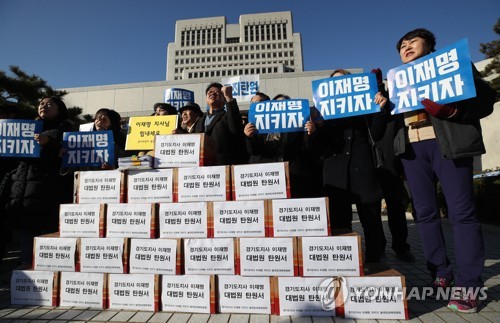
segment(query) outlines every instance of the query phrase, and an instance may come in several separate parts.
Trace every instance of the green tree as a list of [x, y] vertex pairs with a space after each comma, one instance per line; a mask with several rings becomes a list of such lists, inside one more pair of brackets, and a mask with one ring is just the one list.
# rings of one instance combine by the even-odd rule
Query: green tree
[[[17, 66], [13, 65], [9, 67], [10, 74], [0, 69], [0, 106], [8, 109], [12, 109], [17, 118], [34, 119], [37, 115], [37, 108], [40, 100], [47, 96], [56, 96], [63, 97], [68, 93], [65, 91], [54, 90], [51, 86], [47, 84], [47, 81], [34, 74], [30, 75], [22, 70]], [[87, 116], [81, 116], [82, 110], [80, 107], [68, 107], [68, 111], [71, 119], [76, 125], [86, 122]]]
[[[486, 58], [492, 58], [492, 61], [487, 65], [482, 73], [484, 76], [497, 75], [489, 82], [492, 87], [497, 93], [497, 101], [500, 101], [500, 40], [495, 40], [490, 42], [480, 44], [480, 51], [485, 54]], [[500, 35], [500, 19], [498, 19], [493, 29], [496, 34]]]

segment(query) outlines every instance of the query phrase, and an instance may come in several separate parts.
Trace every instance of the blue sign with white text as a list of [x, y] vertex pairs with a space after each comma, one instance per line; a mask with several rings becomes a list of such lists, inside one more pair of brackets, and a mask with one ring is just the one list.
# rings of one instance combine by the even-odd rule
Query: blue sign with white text
[[63, 148], [65, 149], [65, 153], [63, 156], [63, 167], [82, 166], [100, 166], [105, 163], [113, 167], [115, 163], [114, 152], [114, 140], [113, 133], [110, 129], [105, 131], [65, 132], [63, 135]]
[[40, 144], [34, 139], [35, 134], [41, 134], [43, 126], [43, 121], [6, 119], [2, 119], [0, 122], [0, 157], [24, 157], [35, 158], [40, 156]]
[[391, 114], [397, 114], [415, 110], [424, 109], [420, 101], [426, 98], [442, 104], [454, 102], [477, 96], [476, 95], [471, 64], [471, 62], [467, 39], [462, 39], [456, 43], [411, 62], [390, 70], [387, 76], [388, 80], [389, 98], [394, 107], [392, 109]]
[[312, 82], [313, 99], [316, 107], [318, 109], [325, 120], [375, 113], [380, 111], [380, 107], [374, 103], [374, 97], [378, 91], [378, 87], [376, 77], [374, 73], [362, 73], [334, 77], [318, 80]]
[[259, 133], [276, 133], [305, 131], [305, 123], [310, 119], [310, 112], [309, 101], [306, 99], [297, 99], [293, 100], [277, 100], [256, 102], [251, 104], [249, 108], [248, 121], [254, 124], [258, 130]]
[[171, 104], [173, 106], [178, 110], [182, 107], [186, 105], [187, 103], [191, 103], [194, 102], [194, 92], [189, 90], [177, 88], [172, 88], [170, 89], [166, 89], [164, 102], [167, 103]]

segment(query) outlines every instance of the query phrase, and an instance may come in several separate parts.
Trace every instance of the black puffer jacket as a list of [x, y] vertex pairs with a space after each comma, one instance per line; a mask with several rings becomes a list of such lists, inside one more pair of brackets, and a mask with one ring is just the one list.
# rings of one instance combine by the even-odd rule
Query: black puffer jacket
[[10, 197], [6, 207], [8, 218], [8, 224], [11, 229], [24, 230], [34, 230], [41, 233], [58, 231], [59, 204], [64, 203], [71, 203], [73, 186], [71, 173], [64, 176], [60, 175], [61, 159], [59, 155], [63, 132], [73, 131], [73, 125], [67, 120], [55, 122], [45, 121], [42, 134], [49, 137], [49, 143], [41, 147], [40, 158], [26, 158], [21, 161], [12, 177]]

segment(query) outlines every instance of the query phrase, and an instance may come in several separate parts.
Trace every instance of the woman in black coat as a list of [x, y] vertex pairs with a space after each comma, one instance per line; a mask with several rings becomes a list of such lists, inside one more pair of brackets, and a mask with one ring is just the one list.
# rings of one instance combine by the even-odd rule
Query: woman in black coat
[[[316, 129], [312, 122], [305, 124], [309, 135], [307, 142], [312, 149], [318, 149], [322, 151], [324, 157], [323, 166], [323, 182], [325, 194], [329, 199], [330, 225], [334, 234], [352, 232], [352, 204], [356, 204], [357, 212], [364, 230], [365, 242], [365, 262], [378, 262], [385, 249], [386, 241], [383, 230], [381, 218], [381, 206], [382, 192], [378, 183], [370, 140], [370, 135], [375, 140], [382, 138], [385, 130], [386, 116], [382, 113], [377, 113], [373, 115], [364, 115], [330, 120], [326, 120], [321, 128]], [[386, 98], [377, 93], [374, 102], [382, 107], [388, 102]], [[337, 76], [351, 74], [344, 70], [336, 70], [330, 76]]]
[[31, 267], [33, 248], [33, 238], [38, 235], [58, 231], [59, 205], [63, 203], [71, 203], [73, 186], [72, 175], [61, 175], [60, 171], [62, 159], [60, 155], [63, 132], [73, 131], [73, 125], [68, 119], [68, 111], [63, 101], [57, 97], [46, 97], [39, 103], [37, 120], [43, 120], [43, 132], [34, 135], [41, 148], [39, 158], [27, 158], [21, 161], [12, 177], [12, 181], [9, 200], [6, 207], [10, 228], [19, 231], [21, 246], [21, 265], [25, 268]]

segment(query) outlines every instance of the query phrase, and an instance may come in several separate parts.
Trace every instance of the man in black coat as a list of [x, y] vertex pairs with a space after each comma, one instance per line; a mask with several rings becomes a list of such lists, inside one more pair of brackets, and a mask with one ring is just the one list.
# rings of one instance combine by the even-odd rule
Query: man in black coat
[[203, 133], [212, 138], [215, 144], [216, 154], [216, 165], [230, 165], [247, 163], [248, 159], [243, 132], [243, 127], [242, 118], [236, 100], [232, 95], [232, 86], [224, 86], [219, 83], [211, 83], [206, 89], [206, 101], [209, 109], [195, 125], [194, 133]]

